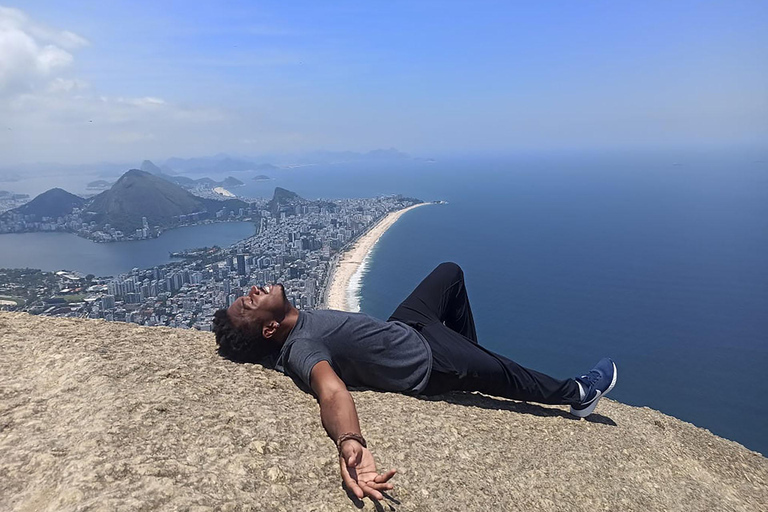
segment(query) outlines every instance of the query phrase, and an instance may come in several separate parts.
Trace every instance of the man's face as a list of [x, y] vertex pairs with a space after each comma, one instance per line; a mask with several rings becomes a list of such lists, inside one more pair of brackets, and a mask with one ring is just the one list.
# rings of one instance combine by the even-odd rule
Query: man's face
[[259, 287], [253, 286], [247, 296], [239, 297], [228, 309], [228, 316], [236, 328], [245, 332], [251, 332], [260, 331], [262, 327], [272, 321], [281, 322], [285, 316], [289, 304], [282, 284], [276, 284], [270, 287]]

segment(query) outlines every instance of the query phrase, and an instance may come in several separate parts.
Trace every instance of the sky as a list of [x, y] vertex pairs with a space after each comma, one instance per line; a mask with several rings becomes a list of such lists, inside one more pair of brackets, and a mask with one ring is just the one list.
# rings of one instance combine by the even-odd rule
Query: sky
[[201, 156], [224, 152], [243, 155], [320, 150], [367, 150], [393, 147], [421, 157], [456, 152], [503, 152], [579, 148], [648, 148], [672, 146], [768, 146], [768, 1], [486, 1], [258, 2], [26, 0], [0, 4], [0, 166], [36, 162], [83, 163]]

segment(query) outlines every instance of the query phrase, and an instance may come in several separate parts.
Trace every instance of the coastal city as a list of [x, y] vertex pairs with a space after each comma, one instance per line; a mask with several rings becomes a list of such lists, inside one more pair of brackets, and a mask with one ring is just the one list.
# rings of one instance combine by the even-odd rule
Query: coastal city
[[[48, 316], [95, 318], [154, 326], [158, 325], [209, 330], [213, 314], [217, 309], [231, 305], [235, 299], [247, 293], [251, 286], [279, 282], [284, 285], [288, 299], [299, 309], [314, 309], [325, 305], [330, 277], [342, 253], [387, 215], [420, 203], [415, 199], [400, 196], [326, 201], [308, 201], [284, 190], [281, 198], [249, 200], [250, 209], [236, 213], [231, 220], [256, 219], [257, 234], [226, 248], [200, 247], [172, 254], [181, 261], [146, 269], [135, 268], [117, 276], [102, 277], [65, 270], [54, 272], [0, 270], [0, 309], [25, 311]], [[25, 290], [28, 296], [20, 297], [19, 290]]]

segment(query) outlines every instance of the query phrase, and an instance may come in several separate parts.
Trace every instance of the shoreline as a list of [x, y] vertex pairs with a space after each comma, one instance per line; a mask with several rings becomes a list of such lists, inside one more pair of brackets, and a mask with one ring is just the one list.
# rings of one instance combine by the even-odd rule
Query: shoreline
[[328, 280], [325, 305], [325, 309], [334, 309], [355, 312], [359, 311], [359, 297], [357, 297], [362, 281], [362, 276], [368, 262], [372, 250], [381, 237], [402, 215], [411, 210], [432, 203], [420, 203], [397, 211], [391, 212], [379, 221], [347, 250], [339, 255], [332, 264]]

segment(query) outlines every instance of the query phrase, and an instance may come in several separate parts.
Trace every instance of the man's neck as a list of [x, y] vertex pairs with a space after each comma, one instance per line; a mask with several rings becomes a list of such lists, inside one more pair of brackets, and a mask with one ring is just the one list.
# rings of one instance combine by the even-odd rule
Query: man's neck
[[275, 336], [272, 338], [281, 346], [285, 342], [296, 324], [299, 316], [299, 311], [295, 307], [291, 306], [280, 324]]

